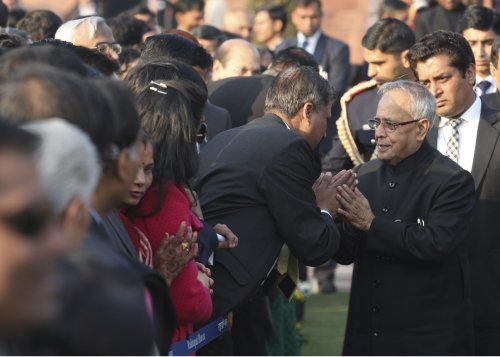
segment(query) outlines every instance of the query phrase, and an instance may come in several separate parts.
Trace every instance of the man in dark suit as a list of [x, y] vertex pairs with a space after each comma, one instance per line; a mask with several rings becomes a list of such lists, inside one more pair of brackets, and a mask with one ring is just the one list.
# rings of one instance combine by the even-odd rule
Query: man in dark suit
[[458, 24], [465, 10], [465, 7], [460, 0], [437, 0], [437, 5], [424, 11], [415, 18], [415, 35], [417, 40], [425, 35], [438, 30], [457, 31]]
[[474, 355], [500, 355], [500, 289], [498, 283], [500, 279], [500, 241], [498, 237], [500, 230], [500, 136], [500, 114], [486, 106], [474, 93], [475, 73], [474, 55], [467, 41], [457, 33], [438, 31], [423, 38], [410, 49], [410, 59], [411, 65], [419, 81], [427, 86], [436, 99], [439, 119], [428, 140], [441, 152], [450, 156], [461, 166], [472, 174], [475, 182], [476, 202], [472, 216], [472, 225], [468, 236], [469, 254], [471, 270], [472, 296], [474, 314], [475, 346]]
[[[499, 62], [500, 42], [500, 38], [497, 38], [493, 43], [491, 50], [490, 62], [489, 67], [490, 65], [490, 71], [496, 83], [500, 83], [500, 72], [498, 69]], [[486, 94], [481, 97], [482, 101], [488, 106], [494, 109], [500, 109], [500, 94], [498, 86], [494, 93]]]
[[469, 43], [475, 56], [476, 72], [476, 78], [475, 91], [479, 96], [496, 92], [497, 88], [495, 78], [491, 75], [490, 64], [490, 56], [493, 43], [500, 33], [500, 15], [490, 8], [478, 5], [468, 7], [459, 23], [458, 27], [459, 31]]
[[286, 39], [276, 48], [277, 52], [285, 48], [292, 46], [297, 46], [303, 48], [314, 56], [316, 60], [324, 72], [326, 72], [328, 80], [338, 94], [342, 94], [347, 89], [350, 71], [350, 60], [349, 49], [346, 43], [326, 35], [320, 30], [322, 14], [321, 0], [296, 0], [291, 13], [291, 20], [297, 30], [297, 36]]
[[430, 146], [425, 139], [435, 117], [435, 100], [426, 88], [412, 81], [395, 81], [383, 85], [379, 91], [381, 95], [375, 118], [369, 121], [370, 127], [374, 129], [378, 152], [377, 158], [359, 167], [359, 189], [339, 188], [341, 207], [338, 212], [345, 218], [343, 241], [335, 260], [344, 264], [355, 263], [343, 355], [467, 355], [473, 352], [473, 330], [466, 240], [474, 201], [474, 184], [471, 174]]
[[[293, 67], [280, 72], [267, 93], [264, 117], [254, 120], [250, 124], [223, 132], [207, 144], [200, 155], [200, 172], [196, 185], [205, 218], [209, 223], [221, 222], [230, 226], [239, 239], [238, 247], [231, 250], [216, 251], [211, 274], [215, 282], [213, 300], [214, 308], [213, 317], [217, 317], [244, 304], [255, 293], [271, 271], [284, 243], [298, 260], [308, 265], [319, 265], [330, 259], [337, 250], [339, 238], [338, 232], [332, 217], [338, 205], [333, 191], [340, 182], [355, 183], [352, 172], [343, 172], [334, 178], [329, 174], [321, 176], [314, 186], [320, 167], [314, 151], [325, 134], [327, 120], [335, 97], [332, 87], [311, 67]], [[253, 349], [239, 352], [249, 354], [263, 354], [256, 346], [262, 347], [266, 337], [265, 326], [253, 326], [253, 331], [234, 344], [241, 348], [242, 343], [255, 345]], [[239, 324], [238, 317], [235, 313], [233, 325]]]

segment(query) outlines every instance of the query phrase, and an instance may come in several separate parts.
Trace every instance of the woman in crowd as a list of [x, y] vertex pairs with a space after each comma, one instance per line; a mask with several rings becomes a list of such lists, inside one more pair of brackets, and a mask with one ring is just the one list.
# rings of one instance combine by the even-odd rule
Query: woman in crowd
[[[166, 233], [174, 235], [183, 221], [195, 232], [199, 232], [203, 227], [202, 223], [192, 211], [191, 201], [185, 190], [189, 188], [190, 181], [197, 171], [198, 159], [195, 142], [197, 131], [201, 124], [203, 107], [207, 98], [206, 88], [198, 85], [181, 74], [167, 80], [154, 81], [138, 92], [137, 103], [142, 125], [145, 131], [150, 134], [153, 145], [154, 168], [152, 178], [152, 184], [135, 210], [130, 213], [134, 224], [149, 240], [153, 253], [161, 248], [161, 242]], [[211, 316], [212, 308], [210, 293], [211, 280], [206, 269], [200, 269], [192, 258], [171, 284], [171, 293], [178, 320], [178, 327], [174, 335], [173, 342], [186, 338], [193, 330], [193, 324], [205, 322]], [[194, 71], [190, 67], [171, 63], [171, 71]], [[185, 255], [193, 249], [188, 244], [184, 244]]]

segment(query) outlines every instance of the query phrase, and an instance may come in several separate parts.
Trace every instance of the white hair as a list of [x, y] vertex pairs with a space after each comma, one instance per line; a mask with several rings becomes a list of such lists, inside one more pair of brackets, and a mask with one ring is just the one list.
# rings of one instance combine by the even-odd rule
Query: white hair
[[42, 139], [37, 154], [37, 167], [41, 181], [56, 214], [62, 214], [72, 199], [78, 197], [90, 207], [92, 197], [101, 173], [97, 151], [88, 136], [76, 126], [62, 119], [53, 118], [33, 122], [22, 126], [24, 129], [37, 135]]
[[95, 38], [98, 27], [102, 24], [106, 24], [105, 19], [101, 17], [97, 16], [91, 16], [79, 19], [73, 20], [68, 21], [62, 24], [58, 29], [55, 35], [55, 39], [66, 41], [76, 45], [77, 37], [82, 35], [82, 26], [87, 26], [87, 34], [89, 40]]

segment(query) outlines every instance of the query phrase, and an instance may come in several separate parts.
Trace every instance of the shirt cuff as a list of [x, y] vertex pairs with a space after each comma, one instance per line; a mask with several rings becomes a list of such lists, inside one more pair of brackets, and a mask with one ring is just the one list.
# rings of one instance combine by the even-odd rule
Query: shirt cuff
[[321, 209], [321, 213], [325, 213], [331, 217], [329, 218], [332, 218], [333, 220], [333, 218], [332, 214], [328, 211], [323, 209]]

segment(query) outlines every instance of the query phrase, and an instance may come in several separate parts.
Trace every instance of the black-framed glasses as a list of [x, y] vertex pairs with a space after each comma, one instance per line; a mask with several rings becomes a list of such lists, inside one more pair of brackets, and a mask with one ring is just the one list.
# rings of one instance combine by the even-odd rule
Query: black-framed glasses
[[107, 53], [111, 48], [116, 54], [120, 54], [122, 52], [122, 48], [120, 44], [115, 42], [116, 43], [102, 42], [98, 42], [94, 48], [95, 49], [99, 52], [103, 53]]
[[421, 119], [410, 120], [412, 121], [401, 122], [385, 121], [387, 120], [382, 121], [378, 118], [368, 119], [368, 126], [373, 130], [377, 129], [381, 124], [383, 128], [388, 131], [396, 131], [398, 127], [417, 122]]
[[207, 128], [208, 130], [206, 123], [202, 122], [200, 126], [196, 135], [196, 141], [198, 144], [202, 144], [205, 140], [207, 133]]

